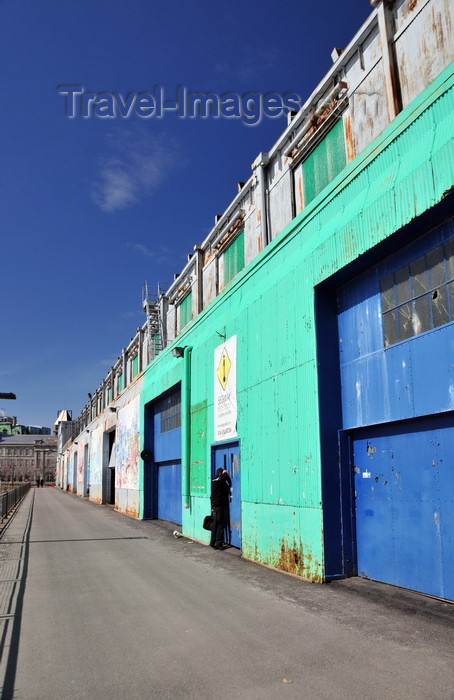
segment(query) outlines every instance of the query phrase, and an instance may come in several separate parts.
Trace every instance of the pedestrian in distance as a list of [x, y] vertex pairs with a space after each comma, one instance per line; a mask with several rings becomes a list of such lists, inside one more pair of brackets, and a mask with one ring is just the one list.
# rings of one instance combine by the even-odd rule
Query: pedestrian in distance
[[44, 480], [42, 477], [40, 481], [40, 486], [43, 487], [44, 487]]
[[226, 470], [218, 467], [216, 475], [211, 484], [211, 505], [213, 517], [213, 522], [211, 534], [210, 546], [216, 549], [221, 550], [226, 548], [224, 541], [224, 533], [229, 521], [229, 504], [231, 481], [230, 477]]

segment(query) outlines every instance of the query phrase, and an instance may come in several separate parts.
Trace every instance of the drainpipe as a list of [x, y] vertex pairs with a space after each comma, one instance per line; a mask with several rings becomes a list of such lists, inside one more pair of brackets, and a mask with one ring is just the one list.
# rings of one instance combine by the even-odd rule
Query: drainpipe
[[191, 365], [192, 347], [187, 345], [184, 349], [183, 361], [182, 396], [182, 446], [183, 450], [182, 457], [182, 486], [183, 508], [190, 509], [190, 466], [191, 444], [191, 418], [190, 414], [191, 408]]

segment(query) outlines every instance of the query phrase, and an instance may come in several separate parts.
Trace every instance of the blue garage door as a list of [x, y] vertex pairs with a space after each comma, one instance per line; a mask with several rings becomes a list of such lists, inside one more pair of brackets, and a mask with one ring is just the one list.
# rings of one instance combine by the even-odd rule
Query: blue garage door
[[181, 525], [182, 521], [181, 461], [181, 395], [179, 390], [171, 393], [156, 402], [154, 406], [154, 455], [156, 475], [155, 486], [156, 491], [154, 501], [156, 505], [156, 514], [159, 519], [166, 520]]
[[454, 514], [454, 419], [451, 413], [430, 418], [366, 429], [355, 434], [353, 441], [353, 455], [355, 478], [357, 555], [358, 574], [372, 579], [454, 600]]

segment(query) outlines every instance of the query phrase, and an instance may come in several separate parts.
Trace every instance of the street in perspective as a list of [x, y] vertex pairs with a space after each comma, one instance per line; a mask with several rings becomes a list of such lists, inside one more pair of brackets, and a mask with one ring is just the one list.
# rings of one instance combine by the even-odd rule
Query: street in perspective
[[183, 536], [168, 523], [130, 519], [107, 505], [102, 506], [55, 488], [32, 489], [2, 526], [0, 542], [1, 664], [2, 700], [42, 700], [205, 699], [219, 697], [248, 700], [362, 698], [424, 699], [441, 700], [454, 699], [454, 604], [358, 577], [324, 584], [313, 583], [245, 560], [234, 546], [222, 551]]

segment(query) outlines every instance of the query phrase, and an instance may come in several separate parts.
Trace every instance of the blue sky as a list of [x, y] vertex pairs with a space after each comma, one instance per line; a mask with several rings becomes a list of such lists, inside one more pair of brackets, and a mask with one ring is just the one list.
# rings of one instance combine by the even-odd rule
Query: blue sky
[[64, 96], [56, 88], [74, 84], [94, 93], [150, 93], [160, 85], [169, 99], [175, 99], [178, 85], [192, 92], [295, 93], [305, 100], [331, 66], [331, 49], [345, 46], [371, 12], [369, 0], [320, 0], [316, 4], [301, 0], [229, 2], [168, 0], [164, 3], [141, 0], [0, 0], [1, 106], [0, 115], [1, 163], [1, 241], [0, 392], [15, 392], [17, 401], [0, 400], [0, 408], [23, 424], [53, 425], [58, 409], [69, 408], [75, 418], [136, 330], [146, 320], [140, 306], [142, 282], [172, 282], [174, 273], [181, 271], [195, 243], [201, 243], [236, 193], [236, 182], [250, 177], [250, 165], [260, 151], [268, 151], [286, 124], [285, 118], [265, 118], [253, 127], [237, 119], [182, 119], [171, 113], [144, 119], [133, 113], [128, 118], [66, 117]]

